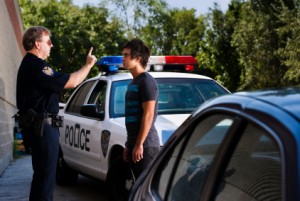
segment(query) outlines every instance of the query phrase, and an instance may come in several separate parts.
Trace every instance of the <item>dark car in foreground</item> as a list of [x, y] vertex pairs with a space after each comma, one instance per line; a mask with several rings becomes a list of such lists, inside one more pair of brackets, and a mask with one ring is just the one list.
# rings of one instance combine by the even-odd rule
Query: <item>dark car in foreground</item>
[[300, 200], [300, 112], [300, 88], [287, 88], [278, 90], [265, 90], [249, 92], [240, 92], [215, 98], [204, 104], [187, 119], [175, 132], [162, 149], [149, 168], [139, 178], [131, 191], [129, 200], [139, 200], [206, 201], [210, 200], [223, 201], [276, 201], [280, 200], [293, 201]]

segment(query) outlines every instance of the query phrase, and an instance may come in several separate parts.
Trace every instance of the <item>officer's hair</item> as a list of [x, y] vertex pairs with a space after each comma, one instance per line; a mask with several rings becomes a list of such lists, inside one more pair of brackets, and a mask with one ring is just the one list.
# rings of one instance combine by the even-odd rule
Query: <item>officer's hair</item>
[[26, 30], [23, 36], [23, 41], [22, 39], [23, 46], [26, 51], [29, 51], [33, 49], [35, 45], [35, 42], [41, 40], [43, 34], [50, 35], [51, 35], [50, 31], [46, 28], [41, 26], [33, 26]]
[[149, 47], [145, 45], [143, 41], [139, 39], [133, 39], [129, 41], [123, 46], [123, 49], [130, 49], [131, 51], [130, 53], [130, 57], [133, 58], [141, 57], [141, 65], [145, 68], [148, 62], [148, 60], [150, 56], [150, 49]]

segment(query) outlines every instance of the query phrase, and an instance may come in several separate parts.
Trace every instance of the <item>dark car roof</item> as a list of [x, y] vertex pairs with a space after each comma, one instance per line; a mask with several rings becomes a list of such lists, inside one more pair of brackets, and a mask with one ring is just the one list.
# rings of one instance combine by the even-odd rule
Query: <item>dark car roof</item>
[[[212, 105], [216, 106], [215, 105], [219, 104], [228, 107], [229, 103], [231, 106], [235, 105], [235, 108], [239, 107], [241, 111], [245, 108], [249, 107], [250, 104], [264, 103], [275, 107], [285, 111], [299, 121], [300, 121], [300, 88], [293, 88], [273, 89], [265, 90], [238, 92], [218, 97], [214, 99], [203, 105], [206, 108]], [[267, 108], [256, 107], [255, 109], [258, 110], [267, 111]], [[200, 106], [198, 111], [202, 110]], [[273, 113], [270, 110], [269, 113]]]
[[247, 96], [248, 96], [254, 99], [257, 99], [275, 106], [281, 108], [294, 116], [299, 120], [300, 120], [300, 88], [287, 88], [285, 89], [269, 90], [265, 90], [253, 92], [242, 92], [236, 93], [236, 95]]

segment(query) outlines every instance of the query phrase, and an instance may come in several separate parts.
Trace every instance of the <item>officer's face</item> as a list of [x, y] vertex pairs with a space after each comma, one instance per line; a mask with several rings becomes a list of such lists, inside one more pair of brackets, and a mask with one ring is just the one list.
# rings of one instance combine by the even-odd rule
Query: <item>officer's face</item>
[[36, 43], [38, 43], [37, 46], [40, 58], [45, 59], [50, 56], [50, 51], [53, 46], [51, 42], [50, 36], [44, 34], [41, 39]]

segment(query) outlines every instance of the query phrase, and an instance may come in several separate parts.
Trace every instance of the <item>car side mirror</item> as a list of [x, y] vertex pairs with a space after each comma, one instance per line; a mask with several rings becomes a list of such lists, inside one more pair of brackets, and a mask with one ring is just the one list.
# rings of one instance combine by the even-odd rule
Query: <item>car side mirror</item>
[[59, 102], [59, 108], [60, 110], [65, 108], [65, 105], [67, 104]]
[[95, 104], [87, 104], [82, 106], [80, 111], [81, 115], [89, 117], [98, 118], [101, 120], [105, 119], [104, 118], [104, 113], [103, 111], [101, 112], [98, 111], [98, 106]]

